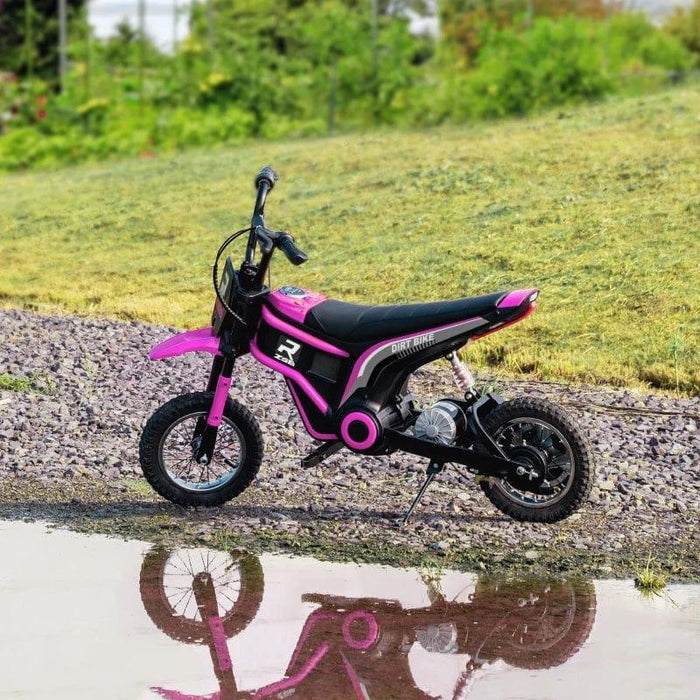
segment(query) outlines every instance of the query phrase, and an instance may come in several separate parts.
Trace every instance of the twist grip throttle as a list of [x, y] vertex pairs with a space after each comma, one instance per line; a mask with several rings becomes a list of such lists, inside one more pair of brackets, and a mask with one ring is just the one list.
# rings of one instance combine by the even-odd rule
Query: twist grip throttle
[[295, 265], [300, 265], [308, 260], [307, 254], [297, 247], [292, 236], [288, 234], [282, 234], [279, 239], [279, 246], [283, 251], [290, 262]]

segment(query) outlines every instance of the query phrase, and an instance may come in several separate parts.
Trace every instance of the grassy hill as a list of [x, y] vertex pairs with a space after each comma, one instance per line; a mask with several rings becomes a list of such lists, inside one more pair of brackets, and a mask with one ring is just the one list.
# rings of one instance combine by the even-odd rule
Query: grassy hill
[[10, 176], [0, 180], [0, 305], [143, 319], [186, 327], [206, 324], [212, 303], [210, 265], [223, 234], [248, 224], [253, 198], [252, 178], [262, 164], [272, 164], [283, 176], [268, 203], [268, 225], [291, 231], [312, 260], [295, 270], [281, 257], [272, 273], [273, 284], [296, 283], [351, 301], [382, 303], [440, 299], [532, 285], [542, 289], [538, 312], [526, 322], [476, 343], [466, 352], [469, 361], [504, 373], [612, 384], [642, 385], [694, 394], [700, 385], [700, 89], [688, 87], [649, 96], [554, 112], [532, 119], [410, 133], [388, 132], [281, 143], [256, 143], [242, 147]]

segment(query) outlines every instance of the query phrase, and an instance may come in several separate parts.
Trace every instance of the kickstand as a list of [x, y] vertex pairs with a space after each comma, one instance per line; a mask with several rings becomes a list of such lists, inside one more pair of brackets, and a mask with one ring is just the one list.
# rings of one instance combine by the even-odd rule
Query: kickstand
[[403, 526], [407, 523], [414, 510], [437, 474], [441, 472], [444, 468], [444, 464], [431, 461], [426, 470], [426, 478], [419, 491], [405, 515], [402, 521]]

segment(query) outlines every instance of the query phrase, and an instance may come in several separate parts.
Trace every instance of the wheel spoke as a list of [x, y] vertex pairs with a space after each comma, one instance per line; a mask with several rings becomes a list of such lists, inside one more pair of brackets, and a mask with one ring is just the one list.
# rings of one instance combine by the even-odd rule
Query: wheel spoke
[[194, 591], [195, 572], [204, 573], [219, 570], [218, 576], [211, 575], [216, 597], [216, 604], [220, 615], [224, 617], [234, 610], [241, 597], [242, 587], [240, 575], [240, 563], [236, 557], [211, 550], [199, 548], [195, 549], [181, 549], [172, 553], [165, 564], [162, 581], [162, 588], [173, 615], [182, 617], [193, 622], [201, 622], [202, 618]]
[[192, 593], [192, 589], [190, 586], [185, 592], [181, 594], [177, 601], [173, 604], [173, 608], [177, 609], [179, 605], [188, 595]]
[[217, 591], [217, 599], [220, 595], [221, 596], [225, 598], [231, 602], [234, 605], [237, 599], [238, 598], [233, 598], [226, 593], [222, 591]]
[[159, 458], [168, 476], [180, 487], [188, 491], [201, 492], [216, 490], [233, 479], [241, 468], [245, 460], [245, 444], [243, 436], [239, 429], [226, 415], [220, 426], [215, 449], [209, 464], [200, 464], [193, 457], [199, 440], [192, 439], [198, 422], [207, 416], [204, 412], [186, 414], [173, 423], [163, 436], [159, 448]]
[[540, 446], [544, 446], [546, 442], [553, 434], [552, 429], [545, 426], [538, 426], [537, 433], [539, 444]]
[[573, 481], [574, 471], [573, 454], [570, 446], [556, 427], [538, 418], [523, 417], [514, 419], [506, 423], [495, 432], [494, 439], [509, 454], [516, 452], [523, 461], [530, 461], [535, 468], [541, 470], [543, 465], [545, 470], [541, 482], [532, 484], [532, 491], [514, 486], [506, 479], [491, 481], [507, 498], [523, 506], [536, 507], [548, 506], [562, 498], [568, 491]]

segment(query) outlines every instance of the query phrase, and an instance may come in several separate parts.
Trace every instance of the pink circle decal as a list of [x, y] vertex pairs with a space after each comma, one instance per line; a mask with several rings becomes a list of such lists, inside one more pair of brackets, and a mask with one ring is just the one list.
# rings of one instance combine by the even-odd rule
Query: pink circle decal
[[[355, 611], [347, 615], [343, 621], [342, 630], [344, 640], [349, 647], [358, 650], [366, 650], [376, 641], [378, 634], [378, 625], [375, 617], [369, 612], [361, 611]], [[364, 621], [367, 626], [367, 634], [365, 638], [358, 639], [353, 636], [350, 630], [351, 625], [358, 620]]]
[[[369, 415], [358, 411], [353, 411], [343, 418], [341, 425], [341, 435], [345, 443], [352, 448], [358, 450], [368, 449], [376, 442], [378, 435], [378, 431], [375, 423]], [[367, 437], [363, 440], [356, 440], [351, 437], [349, 432], [350, 425], [355, 422], [363, 423], [367, 430]]]

